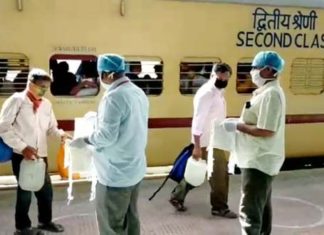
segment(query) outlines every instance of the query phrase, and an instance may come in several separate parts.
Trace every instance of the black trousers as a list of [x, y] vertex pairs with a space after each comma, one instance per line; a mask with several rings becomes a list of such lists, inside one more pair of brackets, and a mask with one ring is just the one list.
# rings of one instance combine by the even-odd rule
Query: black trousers
[[[38, 191], [34, 193], [37, 199], [38, 205], [38, 219], [39, 223], [43, 223], [43, 224], [51, 222], [52, 218], [52, 205], [53, 193], [51, 181], [48, 172], [48, 167], [47, 158], [44, 158], [46, 165], [45, 182], [42, 188]], [[21, 189], [19, 185], [17, 187], [17, 193], [15, 213], [15, 221], [16, 229], [20, 229], [20, 230], [31, 227], [31, 221], [28, 215], [32, 197], [32, 192]], [[18, 182], [19, 177], [20, 167], [21, 161], [23, 160], [23, 156], [18, 154], [14, 153], [12, 157], [12, 168]]]

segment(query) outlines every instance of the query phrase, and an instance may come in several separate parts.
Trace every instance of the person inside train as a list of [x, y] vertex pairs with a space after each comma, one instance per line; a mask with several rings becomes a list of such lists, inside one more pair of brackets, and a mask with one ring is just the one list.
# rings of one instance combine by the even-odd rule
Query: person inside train
[[0, 115], [0, 135], [4, 142], [13, 149], [12, 162], [13, 172], [19, 182], [20, 166], [23, 159], [32, 161], [38, 158], [42, 158], [46, 164], [45, 183], [39, 191], [34, 192], [38, 203], [38, 228], [33, 228], [28, 213], [32, 198], [32, 192], [24, 190], [18, 184], [17, 191], [15, 219], [16, 230], [15, 235], [40, 235], [44, 234], [42, 230], [53, 232], [64, 232], [63, 226], [52, 221], [52, 208], [53, 192], [50, 177], [48, 173], [47, 146], [47, 135], [59, 136], [64, 143], [64, 140], [71, 137], [62, 130], [57, 128], [57, 122], [50, 101], [43, 96], [50, 86], [52, 79], [48, 73], [41, 69], [32, 69], [29, 73], [26, 88], [23, 92], [18, 92], [9, 97], [3, 104]]
[[262, 51], [257, 53], [253, 60], [252, 65], [251, 75], [253, 83], [259, 88], [254, 91], [251, 100], [246, 103], [241, 114], [240, 119], [225, 119], [222, 125], [226, 131], [237, 132], [235, 157], [242, 172], [242, 189], [240, 209], [239, 213], [242, 232], [245, 235], [270, 235], [272, 227], [272, 210], [271, 201], [272, 183], [274, 176], [278, 174], [285, 158], [285, 124], [286, 104], [284, 92], [279, 83], [279, 79], [284, 67], [284, 61], [278, 53], [274, 51]]
[[[232, 72], [231, 67], [225, 63], [220, 63], [215, 65], [211, 77], [208, 82], [201, 86], [194, 97], [193, 105], [194, 110], [191, 130], [192, 136], [192, 142], [194, 146], [192, 157], [197, 160], [202, 159], [207, 160], [207, 148], [209, 144], [212, 126], [215, 121], [222, 122], [226, 117], [226, 102], [224, 96], [224, 90], [227, 85]], [[228, 204], [229, 179], [228, 172], [228, 161], [224, 151], [219, 149], [213, 149], [213, 171], [209, 179], [209, 183], [211, 188], [210, 196], [211, 210], [211, 215], [220, 216], [227, 218], [237, 218], [237, 215], [229, 209]], [[184, 203], [187, 193], [194, 188], [183, 179], [173, 190], [169, 202], [179, 211], [184, 211], [188, 208], [184, 207]]]
[[71, 95], [78, 96], [78, 97], [85, 96], [91, 96], [95, 95], [99, 92], [98, 75], [96, 67], [96, 61], [82, 61], [76, 73], [79, 79], [78, 80], [78, 84], [71, 89], [70, 93]]
[[92, 134], [87, 137], [77, 138], [71, 142], [71, 147], [84, 148], [88, 144], [94, 146], [94, 161], [97, 173], [98, 181], [96, 189], [96, 211], [99, 230], [101, 235], [115, 234], [140, 235], [140, 223], [137, 208], [137, 204], [140, 184], [143, 179], [146, 172], [146, 162], [145, 149], [147, 144], [149, 103], [146, 95], [141, 89], [131, 82], [129, 78], [125, 76], [125, 61], [123, 57], [115, 54], [103, 54], [98, 57], [97, 66], [103, 88], [106, 90], [99, 104], [98, 113], [98, 125]]
[[7, 96], [8, 96], [15, 92], [16, 90], [12, 80], [14, 80], [12, 75], [20, 68], [17, 68], [16, 64], [14, 64], [14, 62], [7, 59], [2, 59], [1, 57], [0, 62], [0, 94]]
[[[78, 83], [76, 79], [76, 77], [73, 73], [69, 72], [69, 65], [66, 61], [62, 61], [52, 68], [51, 66], [51, 69], [53, 73], [53, 77], [54, 81], [51, 85], [51, 91], [53, 95], [62, 96], [66, 96], [71, 95], [71, 93], [72, 89], [78, 85]], [[55, 63], [50, 64], [53, 66], [54, 64]]]
[[202, 72], [203, 66], [199, 64], [191, 63], [181, 63], [180, 66], [180, 90], [182, 94], [195, 94], [200, 87], [205, 83], [209, 80], [200, 74]]
[[157, 77], [150, 80], [150, 91], [149, 93], [153, 95], [157, 95], [161, 94], [162, 90], [163, 72], [163, 66], [162, 64], [158, 64], [154, 66], [155, 74], [156, 72]]
[[180, 92], [183, 94], [193, 94], [193, 86], [192, 81], [195, 75], [195, 70], [194, 72], [193, 67], [190, 63], [184, 62], [180, 64]]
[[0, 85], [1, 87], [6, 78], [8, 70], [8, 60], [6, 59], [2, 59], [1, 57], [0, 62]]
[[129, 71], [126, 75], [133, 83], [144, 90], [145, 93], [146, 89], [146, 82], [145, 82], [143, 78], [142, 80], [139, 76], [139, 75], [142, 71], [141, 61], [130, 61], [129, 64]]
[[20, 71], [22, 72], [19, 72], [13, 82], [14, 83], [14, 87], [16, 91], [17, 92], [21, 92], [25, 89], [26, 85], [28, 79], [27, 78], [29, 71], [29, 69], [27, 68], [25, 68]]
[[203, 76], [207, 79], [209, 79], [213, 68], [213, 63], [206, 63], [204, 66], [202, 76]]
[[133, 61], [129, 62], [129, 73], [126, 73], [126, 76], [133, 81], [134, 80], [139, 79], [139, 75], [142, 71], [141, 62], [139, 61]]

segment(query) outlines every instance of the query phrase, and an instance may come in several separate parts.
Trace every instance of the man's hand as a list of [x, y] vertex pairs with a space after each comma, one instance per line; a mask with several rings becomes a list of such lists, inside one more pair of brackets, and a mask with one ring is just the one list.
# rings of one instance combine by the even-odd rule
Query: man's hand
[[69, 134], [65, 132], [61, 135], [61, 143], [64, 144], [67, 139], [71, 139], [72, 141], [72, 136]]
[[23, 149], [22, 153], [23, 157], [27, 160], [36, 160], [37, 158], [37, 151], [36, 149], [29, 146], [28, 146], [24, 149]]
[[226, 131], [231, 132], [235, 132], [237, 128], [237, 124], [239, 123], [239, 119], [235, 118], [228, 118], [226, 119], [220, 124]]
[[85, 137], [80, 137], [78, 138], [77, 138], [71, 141], [70, 146], [71, 147], [78, 148], [82, 148], [86, 147], [87, 143], [85, 141]]
[[90, 79], [91, 80], [87, 79], [83, 79], [81, 83], [83, 88], [96, 88], [98, 87], [97, 84]]
[[197, 159], [197, 161], [201, 159], [202, 156], [202, 152], [200, 147], [196, 147], [196, 145], [193, 150], [192, 156], [196, 161]]

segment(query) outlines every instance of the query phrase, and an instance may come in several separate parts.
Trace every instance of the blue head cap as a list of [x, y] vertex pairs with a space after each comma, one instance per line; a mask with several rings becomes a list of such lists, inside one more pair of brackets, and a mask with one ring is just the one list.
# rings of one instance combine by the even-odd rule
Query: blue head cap
[[259, 67], [257, 68], [269, 67], [275, 70], [279, 73], [281, 73], [283, 69], [285, 62], [284, 60], [277, 52], [273, 51], [261, 51], [255, 56], [252, 63], [252, 67]]
[[117, 73], [124, 72], [125, 70], [125, 60], [122, 56], [115, 54], [103, 54], [98, 56], [97, 67], [97, 69], [100, 75], [103, 71], [108, 72], [113, 72]]

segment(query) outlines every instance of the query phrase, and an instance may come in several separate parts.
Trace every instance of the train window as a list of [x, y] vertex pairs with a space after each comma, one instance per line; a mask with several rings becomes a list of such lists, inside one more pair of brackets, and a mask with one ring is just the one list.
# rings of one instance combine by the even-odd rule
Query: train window
[[236, 85], [236, 89], [238, 93], [251, 93], [257, 88], [253, 83], [250, 74], [251, 68], [252, 58], [242, 58], [244, 59], [240, 59], [237, 65], [237, 72]]
[[179, 87], [180, 93], [185, 95], [190, 94], [195, 94], [199, 88], [200, 87], [206, 82], [209, 80], [213, 67], [214, 64], [219, 63], [222, 61], [218, 58], [213, 58], [209, 59], [203, 58], [187, 58], [181, 62], [180, 65], [180, 80]]
[[55, 96], [69, 96], [74, 97], [95, 96], [99, 93], [100, 85], [96, 65], [97, 61], [97, 57], [93, 55], [76, 55], [56, 54], [51, 57], [49, 62], [50, 70], [52, 74], [53, 78], [53, 82], [51, 85], [51, 93]]
[[320, 94], [323, 92], [324, 78], [324, 59], [312, 58], [296, 58], [292, 64], [290, 80], [290, 88], [294, 94]]
[[9, 96], [15, 92], [19, 92], [24, 90], [26, 86], [29, 69], [29, 59], [24, 55], [20, 53], [0, 53], [0, 96]]
[[126, 75], [133, 83], [139, 87], [144, 91], [146, 95], [159, 95], [162, 93], [163, 85], [163, 62], [159, 59], [136, 59], [132, 58], [132, 59], [127, 58], [126, 65]]

